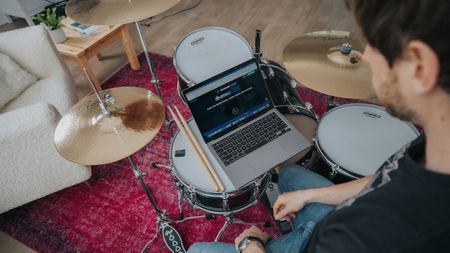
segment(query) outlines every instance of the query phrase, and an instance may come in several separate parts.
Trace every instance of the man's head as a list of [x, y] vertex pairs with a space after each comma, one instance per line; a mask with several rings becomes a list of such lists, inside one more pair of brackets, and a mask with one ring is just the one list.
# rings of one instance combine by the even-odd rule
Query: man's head
[[437, 94], [444, 94], [450, 98], [450, 34], [449, 30], [450, 24], [450, 2], [443, 0], [351, 0], [347, 4], [353, 11], [364, 36], [368, 43], [363, 57], [370, 64], [373, 74], [373, 84], [381, 103], [394, 115], [406, 120], [412, 120], [421, 124], [423, 111], [418, 107], [424, 105], [426, 100]]

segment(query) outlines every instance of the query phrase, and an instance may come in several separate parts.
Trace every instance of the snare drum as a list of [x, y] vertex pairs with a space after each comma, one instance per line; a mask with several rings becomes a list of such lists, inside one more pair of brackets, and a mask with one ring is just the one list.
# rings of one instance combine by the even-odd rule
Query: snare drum
[[176, 47], [174, 53], [173, 62], [179, 78], [178, 83], [178, 91], [181, 98], [185, 101], [182, 95], [181, 91], [188, 87], [190, 87], [203, 81], [252, 58], [253, 57], [252, 48], [244, 38], [235, 32], [225, 28], [215, 27], [208, 27], [195, 30], [183, 37]]
[[[209, 159], [223, 183], [227, 192], [216, 192], [213, 184], [197, 159], [183, 135], [178, 132], [172, 140], [170, 155], [172, 166], [172, 174], [179, 190], [189, 201], [195, 207], [209, 213], [218, 214], [236, 213], [256, 204], [260, 197], [265, 191], [270, 179], [270, 172], [266, 173], [238, 189], [233, 186], [222, 170], [216, 169], [221, 167], [215, 159]], [[197, 125], [191, 119], [188, 123], [191, 129], [197, 129]], [[208, 157], [212, 157], [212, 153], [203, 145], [203, 149]], [[184, 150], [185, 154], [181, 156], [175, 156], [176, 150]]]
[[320, 121], [314, 141], [316, 148], [324, 162], [328, 165], [327, 170], [321, 172], [332, 179], [338, 175], [342, 175], [349, 180], [340, 180], [341, 182], [359, 178], [365, 176], [373, 175], [386, 160], [405, 145], [418, 137], [419, 133], [413, 125], [393, 117], [386, 112], [383, 107], [369, 104], [355, 103], [339, 106], [327, 112]]

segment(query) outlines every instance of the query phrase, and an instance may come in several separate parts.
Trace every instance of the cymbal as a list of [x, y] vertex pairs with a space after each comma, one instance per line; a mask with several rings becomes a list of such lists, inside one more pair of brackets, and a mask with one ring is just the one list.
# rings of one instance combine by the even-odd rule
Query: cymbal
[[179, 3], [182, 0], [70, 0], [66, 6], [66, 14], [74, 20], [84, 24], [101, 25], [110, 25], [130, 23], [152, 17], [162, 13]]
[[[371, 74], [368, 64], [362, 61], [363, 44], [357, 38], [350, 36], [350, 32], [340, 31], [321, 31], [306, 34], [291, 41], [285, 48], [283, 54], [283, 61], [284, 65], [288, 71], [298, 82], [316, 91], [332, 96], [356, 99], [366, 99], [373, 98], [375, 94], [371, 84]], [[346, 46], [340, 47], [345, 43], [351, 44]]]
[[86, 165], [94, 165], [110, 163], [124, 158], [134, 153], [143, 147], [155, 137], [164, 122], [165, 109], [161, 99], [156, 95], [150, 91], [142, 88], [130, 87], [121, 87], [103, 90], [99, 92], [101, 97], [108, 97], [105, 101], [108, 109], [112, 112], [111, 116], [104, 115], [100, 109], [98, 100], [94, 94], [85, 97], [72, 107], [68, 113], [61, 119], [56, 128], [55, 133], [54, 140], [56, 148], [60, 155], [73, 162]]

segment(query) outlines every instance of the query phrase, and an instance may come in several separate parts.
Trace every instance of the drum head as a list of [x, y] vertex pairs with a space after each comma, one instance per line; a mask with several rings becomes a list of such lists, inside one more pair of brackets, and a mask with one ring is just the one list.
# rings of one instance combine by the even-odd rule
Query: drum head
[[[172, 144], [170, 152], [170, 157], [178, 179], [188, 186], [191, 186], [198, 190], [211, 193], [216, 191], [213, 183], [203, 168], [193, 152], [184, 136], [179, 131], [172, 140]], [[228, 192], [236, 190], [236, 189], [209, 150], [204, 142], [202, 140], [200, 144], [212, 165], [215, 168], [218, 175], [221, 179], [226, 191]], [[202, 139], [197, 126], [192, 119], [188, 123], [191, 128], [199, 141]], [[176, 157], [175, 154], [177, 150], [185, 150], [185, 156]]]
[[344, 169], [362, 176], [372, 175], [387, 159], [402, 147], [416, 138], [419, 134], [413, 125], [402, 121], [389, 115], [382, 107], [368, 104], [347, 104], [335, 108], [326, 114], [319, 123], [317, 135], [317, 139], [319, 147], [327, 158]]
[[180, 41], [175, 50], [174, 57], [174, 61], [177, 72], [189, 85], [199, 83], [203, 81], [252, 58], [252, 50], [249, 44], [238, 34], [228, 29], [215, 27], [209, 27], [196, 30], [187, 35]]

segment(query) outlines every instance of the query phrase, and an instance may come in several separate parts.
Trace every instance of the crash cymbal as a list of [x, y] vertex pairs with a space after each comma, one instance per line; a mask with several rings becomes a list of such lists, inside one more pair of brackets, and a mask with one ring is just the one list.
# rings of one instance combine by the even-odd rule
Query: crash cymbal
[[182, 0], [70, 0], [66, 6], [66, 14], [75, 21], [86, 24], [99, 25], [110, 25], [130, 23], [152, 17], [162, 13], [179, 3]]
[[60, 120], [55, 131], [54, 139], [57, 151], [65, 158], [76, 163], [87, 165], [95, 165], [109, 163], [122, 159], [134, 153], [143, 147], [154, 138], [163, 124], [165, 111], [163, 104], [160, 98], [152, 92], [142, 88], [130, 87], [121, 87], [117, 88], [108, 89], [98, 92], [102, 98], [106, 96], [105, 103], [108, 109], [112, 112], [111, 116], [104, 115], [99, 107], [99, 103], [95, 95], [90, 95], [85, 97], [72, 107], [68, 113]]
[[[306, 86], [319, 92], [332, 96], [356, 99], [368, 99], [375, 96], [371, 83], [371, 74], [368, 65], [361, 60], [363, 49], [363, 45], [357, 38], [350, 36], [350, 32], [340, 31], [323, 31], [306, 34], [293, 40], [285, 48], [283, 54], [283, 61], [284, 65], [288, 71], [297, 81]], [[350, 43], [344, 46], [341, 45]]]

